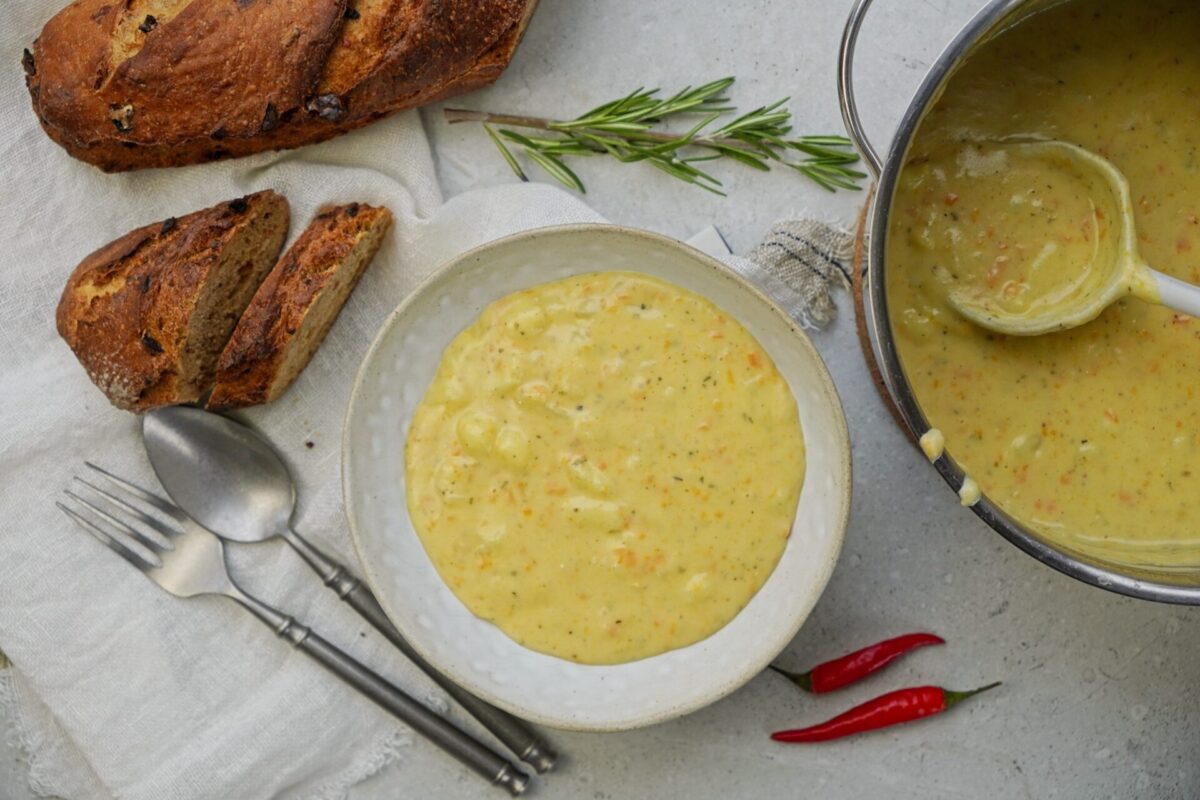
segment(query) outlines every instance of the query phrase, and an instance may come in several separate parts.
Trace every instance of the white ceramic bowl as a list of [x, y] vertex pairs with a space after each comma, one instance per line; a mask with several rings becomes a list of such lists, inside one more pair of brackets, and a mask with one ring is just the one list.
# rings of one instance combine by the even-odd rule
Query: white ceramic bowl
[[[430, 663], [473, 693], [514, 714], [548, 726], [584, 730], [620, 730], [651, 724], [694, 711], [735, 690], [764, 668], [795, 635], [824, 589], [839, 553], [848, 516], [851, 487], [849, 440], [838, 396], [819, 354], [790, 318], [742, 278], [717, 261], [675, 240], [614, 225], [548, 227], [506, 238], [465, 253], [435, 272], [388, 318], [360, 368], [347, 413], [343, 446], [343, 488], [352, 537], [368, 582], [393, 623]], [[614, 666], [583, 666], [527, 649], [468, 611], [441, 580], [412, 527], [406, 506], [404, 450], [410, 420], [434, 375], [445, 346], [491, 302], [518, 290], [574, 274], [602, 270], [633, 270], [655, 275], [707, 297], [745, 326], [770, 354], [796, 396], [806, 443], [807, 470], [792, 534], [777, 568], [751, 602], [725, 627], [699, 643], [642, 660]]]

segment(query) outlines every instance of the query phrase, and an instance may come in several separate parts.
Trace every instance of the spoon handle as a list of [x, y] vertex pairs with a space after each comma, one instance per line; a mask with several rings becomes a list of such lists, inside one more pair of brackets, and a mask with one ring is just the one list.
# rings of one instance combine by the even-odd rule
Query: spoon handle
[[1194, 317], [1200, 317], [1200, 286], [1185, 282], [1155, 270], [1150, 270], [1150, 274], [1156, 287], [1161, 303], [1172, 310], [1179, 311]]
[[295, 531], [287, 531], [285, 538], [320, 576], [323, 582], [370, 623], [407, 657], [521, 760], [529, 764], [539, 773], [545, 773], [554, 766], [558, 756], [526, 723], [474, 696], [442, 674], [422, 657], [391, 623], [386, 614], [370, 590], [344, 567], [324, 554]]
[[521, 795], [528, 787], [528, 777], [487, 746], [426, 707], [373, 671], [299, 622], [231, 585], [225, 595], [236, 601], [270, 627], [277, 635], [311, 657], [331, 672], [494, 785], [502, 787], [514, 797]]

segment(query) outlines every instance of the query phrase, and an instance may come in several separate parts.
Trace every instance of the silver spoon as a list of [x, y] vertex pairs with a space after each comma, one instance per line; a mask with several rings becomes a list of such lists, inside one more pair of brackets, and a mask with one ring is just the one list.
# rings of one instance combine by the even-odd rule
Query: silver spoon
[[543, 773], [553, 768], [557, 756], [524, 722], [468, 693], [425, 661], [394, 627], [369, 589], [345, 568], [324, 554], [290, 527], [296, 500], [295, 486], [288, 469], [276, 451], [258, 432], [229, 418], [195, 408], [178, 406], [155, 410], [142, 416], [143, 441], [154, 471], [169, 495], [189, 516], [227, 540], [242, 542], [259, 542], [282, 536], [320, 576], [323, 582], [366, 619], [519, 758]]

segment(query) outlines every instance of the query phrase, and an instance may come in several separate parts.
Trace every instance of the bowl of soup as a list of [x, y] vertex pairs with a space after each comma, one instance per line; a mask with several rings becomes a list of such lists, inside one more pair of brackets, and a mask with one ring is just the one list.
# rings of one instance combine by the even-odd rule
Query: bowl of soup
[[792, 320], [734, 271], [684, 244], [654, 234], [605, 225], [550, 228], [520, 234], [470, 251], [438, 270], [387, 320], [359, 371], [345, 423], [343, 477], [351, 533], [367, 579], [394, 624], [428, 661], [474, 694], [518, 716], [558, 728], [619, 731], [691, 712], [729, 693], [761, 670], [794, 636], [822, 592], [836, 561], [847, 521], [850, 492], [849, 444], [840, 403], [820, 356]]
[[[855, 137], [880, 178], [870, 217], [867, 296], [874, 351], [901, 419], [963, 503], [1015, 544], [1049, 565], [1094, 585], [1141, 598], [1200, 605], [1200, 382], [1200, 321], [1127, 296], [1079, 328], [1031, 337], [1004, 336], [973, 325], [953, 308], [947, 276], [972, 270], [1014, 303], [1034, 288], [1041, 263], [1086, 245], [1096, 209], [1049, 173], [1032, 191], [1006, 192], [1004, 181], [1014, 179], [993, 144], [1014, 139], [1066, 141], [1108, 158], [1130, 180], [1141, 252], [1157, 268], [1183, 281], [1200, 281], [1200, 160], [1200, 118], [1192, 111], [1200, 84], [1200, 53], [1194, 48], [1200, 5], [1178, 0], [1009, 0], [989, 3], [939, 58], [918, 92], [885, 159], [870, 148], [856, 119], [849, 71], [858, 27], [870, 2], [857, 3], [843, 47], [843, 106]], [[1053, 223], [1056, 244], [1048, 254], [1029, 243], [1031, 221]]]

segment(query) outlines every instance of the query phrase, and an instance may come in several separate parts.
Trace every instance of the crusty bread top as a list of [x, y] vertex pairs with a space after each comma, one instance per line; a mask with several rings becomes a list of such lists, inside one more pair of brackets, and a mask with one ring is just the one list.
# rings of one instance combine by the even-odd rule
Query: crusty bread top
[[[257, 290], [225, 348], [218, 365], [217, 383], [207, 404], [210, 409], [225, 409], [271, 402], [294, 376], [279, 374], [295, 336], [311, 320], [307, 319], [323, 294], [337, 287], [345, 294], [330, 308], [328, 317], [317, 321], [315, 340], [298, 344], [315, 349], [340, 309], [343, 300], [368, 264], [393, 217], [388, 209], [356, 203], [323, 210], [299, 236]], [[347, 263], [361, 242], [370, 246], [358, 263]], [[302, 354], [301, 366], [306, 363], [311, 351]], [[339, 274], [351, 269], [358, 270], [354, 275]]]
[[[321, 141], [392, 112], [452, 92], [457, 81], [471, 89], [500, 70], [478, 71], [480, 61], [507, 63], [536, 0], [123, 0], [76, 0], [47, 23], [24, 64], [34, 108], [47, 133], [73, 155], [109, 171], [191, 163]], [[505, 53], [494, 50], [503, 41]]]
[[232, 0], [132, 0], [115, 3], [110, 0], [79, 0], [50, 20], [35, 44], [31, 89], [39, 87], [34, 105], [44, 122], [70, 132], [80, 145], [115, 137], [132, 145], [183, 139], [199, 139], [215, 150], [224, 138], [256, 135], [271, 116], [270, 105], [280, 114], [301, 104], [319, 76], [324, 59], [339, 30], [346, 0], [278, 0], [247, 2]]
[[[263, 229], [277, 240], [264, 244], [272, 261], [287, 233], [288, 204], [281, 195], [268, 190], [186, 215], [136, 229], [90, 254], [75, 268], [63, 292], [56, 314], [57, 327], [91, 378], [117, 407], [139, 411], [172, 402], [190, 402], [197, 396], [181, 396], [181, 365], [195, 357], [185, 352], [192, 312], [213, 268], [220, 262], [224, 249], [252, 224], [270, 223]], [[257, 281], [257, 276], [247, 275], [245, 279]]]

